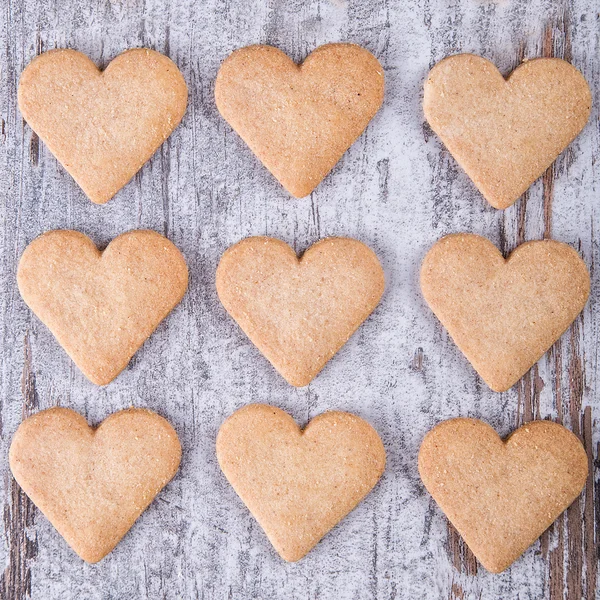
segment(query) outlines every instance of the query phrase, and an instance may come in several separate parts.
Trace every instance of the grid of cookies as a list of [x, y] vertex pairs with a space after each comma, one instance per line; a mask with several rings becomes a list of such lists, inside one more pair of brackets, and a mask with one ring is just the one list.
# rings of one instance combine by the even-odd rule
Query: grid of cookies
[[[589, 269], [573, 247], [550, 239], [522, 244], [506, 258], [488, 239], [464, 231], [441, 238], [423, 258], [420, 289], [428, 305], [485, 384], [498, 393], [510, 389], [565, 332], [583, 309], [591, 291]], [[150, 230], [134, 230], [118, 236], [101, 252], [87, 236], [75, 231], [53, 230], [30, 242], [20, 260], [16, 279], [22, 298], [90, 381], [102, 387], [117, 378], [139, 348], [183, 298], [188, 286], [188, 268], [181, 252], [165, 237]], [[164, 418], [148, 410], [132, 408], [113, 414], [95, 429], [73, 410], [56, 407], [26, 418], [14, 436], [8, 461], [17, 482], [82, 559], [95, 563], [110, 553], [179, 468], [182, 450], [176, 431]], [[119, 193], [173, 132], [185, 113], [189, 88], [176, 65], [168, 57], [149, 49], [132, 49], [116, 57], [104, 71], [76, 50], [54, 50], [37, 56], [21, 75], [17, 97], [22, 115], [92, 202], [104, 204]], [[384, 102], [384, 68], [371, 53], [357, 45], [336, 43], [318, 47], [299, 66], [274, 46], [256, 45], [236, 50], [222, 64], [215, 83], [215, 103], [223, 118], [292, 197], [306, 197], [316, 188], [365, 129]], [[503, 440], [483, 421], [459, 417], [439, 424], [423, 440], [417, 466], [424, 485], [485, 568], [494, 573], [507, 569], [580, 494], [588, 477], [588, 458], [578, 437], [557, 423], [534, 420]], [[247, 404], [224, 421], [216, 440], [216, 452], [221, 470], [284, 560], [299, 561], [375, 487], [385, 469], [386, 449], [374, 428], [356, 415], [337, 411], [322, 413], [301, 430], [286, 412], [265, 404]], [[558, 58], [526, 61], [505, 78], [490, 61], [465, 53], [446, 58], [432, 68], [424, 84], [424, 114], [430, 126], [489, 203], [499, 211], [513, 204], [587, 125], [592, 94], [578, 69]], [[387, 283], [376, 252], [360, 241], [345, 237], [323, 238], [298, 257], [292, 247], [272, 237], [249, 237], [231, 246], [223, 255], [214, 276], [218, 297], [225, 310], [282, 377], [293, 387], [307, 386], [377, 307]]]

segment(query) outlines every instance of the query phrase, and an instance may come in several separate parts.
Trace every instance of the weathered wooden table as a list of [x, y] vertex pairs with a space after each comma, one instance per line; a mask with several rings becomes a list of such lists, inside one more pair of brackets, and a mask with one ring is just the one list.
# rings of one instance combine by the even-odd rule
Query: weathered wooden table
[[[599, 189], [600, 23], [597, 0], [507, 0], [496, 2], [469, 0], [240, 0], [3, 0], [0, 15], [0, 163], [2, 372], [0, 450], [4, 536], [0, 549], [2, 599], [133, 598], [330, 598], [335, 599], [454, 598], [598, 598], [596, 524], [599, 512], [597, 471], [593, 470], [599, 438], [594, 422], [598, 406]], [[508, 393], [492, 393], [479, 379], [422, 300], [418, 285], [419, 264], [427, 249], [442, 235], [460, 230], [486, 235], [506, 253], [525, 240], [552, 237], [577, 247], [592, 272], [592, 296], [582, 316], [532, 371]], [[83, 564], [18, 488], [8, 471], [7, 454], [12, 434], [25, 415], [58, 404], [79, 410], [95, 425], [115, 410], [134, 405], [152, 408], [174, 423], [185, 451], [180, 472], [110, 556], [97, 565]], [[89, 383], [21, 300], [15, 284], [16, 263], [25, 246], [39, 233], [60, 227], [81, 230], [103, 246], [119, 233], [138, 227], [152, 228], [170, 237], [185, 254], [191, 273], [190, 289], [182, 303], [137, 354], [127, 371], [104, 389]], [[505, 574], [489, 575], [477, 563], [420, 484], [415, 459], [423, 435], [437, 422], [457, 415], [485, 418], [503, 435], [533, 418], [550, 418], [565, 424], [582, 438], [593, 466], [585, 493]], [[79, 49], [103, 66], [124, 49], [143, 45], [166, 53], [181, 67], [190, 88], [189, 108], [180, 128], [126, 188], [104, 207], [92, 204], [23, 121], [15, 100], [20, 71], [36, 54], [58, 46]], [[218, 115], [212, 94], [219, 63], [235, 48], [259, 42], [277, 45], [299, 62], [319, 44], [346, 40], [365, 45], [385, 67], [387, 92], [383, 109], [322, 185], [306, 200], [291, 199]], [[507, 74], [526, 57], [559, 56], [573, 62], [593, 85], [595, 105], [590, 123], [568, 150], [519, 202], [504, 212], [489, 207], [424, 122], [421, 107], [423, 81], [429, 68], [445, 55], [466, 51], [484, 55]], [[213, 446], [219, 425], [235, 409], [249, 402], [270, 402], [290, 412], [301, 424], [326, 409], [350, 410], [370, 421], [381, 434], [388, 453], [387, 472], [372, 494], [301, 562], [287, 565], [273, 551], [263, 533], [221, 475]], [[374, 314], [309, 387], [294, 390], [277, 374], [229, 318], [215, 296], [214, 273], [221, 252], [240, 238], [258, 233], [279, 237], [300, 251], [329, 234], [356, 237], [377, 250], [387, 274], [387, 292]]]

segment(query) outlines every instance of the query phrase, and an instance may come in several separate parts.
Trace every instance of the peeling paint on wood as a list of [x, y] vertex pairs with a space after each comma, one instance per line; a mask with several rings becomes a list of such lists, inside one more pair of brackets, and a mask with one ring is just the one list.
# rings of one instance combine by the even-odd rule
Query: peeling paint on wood
[[[30, 562], [37, 557], [38, 548], [34, 533], [32, 538], [29, 528], [33, 526], [37, 509], [6, 470], [5, 475], [5, 487], [10, 490], [9, 501], [4, 504], [3, 524], [6, 543], [8, 547], [8, 563], [0, 577], [0, 591], [2, 600], [23, 600], [31, 597], [31, 577]], [[27, 418], [37, 410], [37, 397], [35, 387], [35, 376], [33, 369], [29, 333], [26, 333], [24, 340], [23, 367], [21, 382], [22, 403], [22, 419]]]
[[[10, 600], [34, 598], [197, 598], [381, 600], [407, 598], [570, 600], [598, 598], [598, 528], [600, 523], [598, 404], [599, 341], [598, 296], [600, 149], [600, 18], [595, 0], [378, 0], [341, 2], [324, 0], [121, 0], [82, 2], [78, 0], [7, 0], [0, 10], [0, 256], [1, 302], [0, 486], [4, 535], [0, 548], [0, 598]], [[6, 458], [12, 435], [25, 415], [58, 404], [80, 411], [93, 425], [130, 404], [152, 408], [173, 422], [185, 447], [181, 470], [111, 555], [95, 566], [82, 564], [11, 479]], [[582, 316], [524, 379], [509, 392], [494, 394], [478, 378], [421, 299], [418, 283], [420, 260], [440, 236], [460, 230], [488, 236], [505, 255], [525, 241], [552, 237], [576, 247], [592, 271], [592, 296]], [[145, 226], [166, 234], [185, 254], [191, 273], [189, 293], [113, 384], [99, 389], [85, 379], [20, 299], [14, 280], [18, 258], [28, 242], [45, 230], [74, 227], [104, 246], [120, 232]], [[549, 418], [565, 424], [582, 439], [589, 457], [590, 473], [585, 494], [506, 572], [497, 576], [485, 572], [421, 486], [416, 467], [416, 455], [424, 434], [439, 421], [458, 416], [482, 417], [504, 436], [530, 419]], [[17, 79], [35, 54], [54, 48], [75, 47], [103, 67], [124, 49], [143, 45], [168, 54], [183, 72], [190, 89], [189, 108], [180, 127], [126, 188], [105, 206], [92, 205], [22, 119], [16, 104]], [[385, 107], [316, 191], [307, 199], [292, 200], [219, 116], [213, 101], [214, 81], [220, 62], [235, 48], [254, 43], [273, 43], [299, 61], [321, 43], [354, 41], [374, 52], [386, 70]], [[299, 564], [282, 563], [220, 472], [214, 454], [215, 433], [226, 416], [248, 402], [270, 402], [288, 411], [302, 424], [327, 409], [350, 410], [371, 422], [381, 434], [389, 456], [386, 474], [370, 496]], [[580, 136], [520, 201], [505, 211], [495, 211], [482, 198], [424, 121], [421, 106], [423, 81], [430, 67], [446, 55], [470, 51], [492, 60], [506, 75], [525, 59], [551, 55], [571, 61], [593, 85], [592, 120]], [[386, 270], [387, 288], [382, 304], [308, 388], [292, 389], [276, 374], [221, 308], [214, 287], [214, 271], [223, 250], [247, 235], [276, 235], [301, 252], [322, 236], [342, 235], [360, 238], [378, 253]]]

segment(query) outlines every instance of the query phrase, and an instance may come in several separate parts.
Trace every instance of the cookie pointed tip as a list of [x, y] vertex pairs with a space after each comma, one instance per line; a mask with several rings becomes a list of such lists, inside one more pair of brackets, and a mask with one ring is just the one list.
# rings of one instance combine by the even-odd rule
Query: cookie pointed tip
[[82, 552], [75, 550], [76, 554], [84, 561], [89, 564], [96, 564], [100, 562], [106, 555], [110, 553], [110, 551], [105, 553], [100, 553], [88, 552], [90, 553], [84, 551]]
[[288, 375], [290, 374], [282, 375], [285, 380], [291, 385], [296, 388], [302, 388], [307, 386], [311, 383], [314, 378], [315, 377], [311, 375], [307, 376], [294, 374], [295, 375]]
[[484, 379], [485, 382], [491, 390], [498, 393], [502, 393], [507, 391], [511, 389], [516, 382], [509, 382], [511, 383], [492, 381], [488, 381]]
[[284, 183], [280, 181], [281, 184], [284, 188], [290, 195], [296, 199], [302, 199], [308, 197], [316, 188], [320, 182], [314, 185], [304, 185], [293, 182], [292, 183], [288, 182]]
[[516, 558], [509, 562], [492, 559], [483, 561], [478, 557], [476, 557], [482, 566], [489, 572], [493, 574], [499, 574], [505, 571], [509, 568]]
[[274, 545], [274, 547], [278, 554], [285, 562], [290, 563], [296, 563], [302, 559], [311, 551], [314, 546], [312, 546], [309, 548], [279, 548]]

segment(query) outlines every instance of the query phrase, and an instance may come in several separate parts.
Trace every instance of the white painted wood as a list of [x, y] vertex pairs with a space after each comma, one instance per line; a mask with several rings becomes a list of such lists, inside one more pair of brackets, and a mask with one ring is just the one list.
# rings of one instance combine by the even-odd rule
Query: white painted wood
[[[503, 575], [473, 574], [473, 559], [462, 554], [456, 537], [420, 483], [416, 467], [417, 450], [425, 432], [442, 419], [465, 415], [484, 418], [504, 436], [530, 415], [563, 419], [567, 425], [581, 431], [583, 407], [598, 411], [598, 245], [600, 20], [596, 0], [505, 0], [498, 2], [478, 0], [196, 0], [4, 0], [0, 9], [0, 258], [2, 357], [0, 464], [5, 539], [0, 545], [0, 565], [7, 566], [0, 589], [10, 599], [39, 598], [237, 598], [273, 599], [515, 598], [524, 599], [596, 597], [593, 489], [588, 488], [586, 519], [583, 501]], [[538, 239], [546, 233], [579, 249], [592, 271], [593, 294], [583, 316], [522, 383], [503, 395], [491, 392], [478, 378], [423, 302], [418, 287], [419, 262], [432, 243], [445, 234], [461, 230], [486, 235], [507, 252], [525, 239]], [[172, 421], [185, 446], [181, 471], [110, 556], [95, 566], [81, 562], [37, 510], [33, 512], [9, 476], [6, 457], [11, 437], [25, 412], [57, 404], [79, 410], [95, 425], [112, 412], [130, 405], [151, 407]], [[507, 74], [523, 58], [553, 53], [571, 59], [593, 85], [595, 106], [590, 124], [557, 163], [554, 173], [532, 187], [526, 198], [504, 212], [491, 209], [424, 123], [421, 106], [423, 80], [433, 63], [456, 51], [483, 54]], [[184, 252], [191, 271], [190, 290], [181, 304], [137, 354], [127, 371], [105, 389], [90, 384], [20, 299], [15, 282], [16, 263], [23, 249], [36, 235], [53, 228], [79, 229], [103, 246], [120, 233], [139, 226], [165, 233]], [[124, 49], [143, 45], [168, 54], [183, 72], [190, 89], [189, 110], [173, 136], [124, 190], [105, 206], [93, 205], [23, 122], [15, 102], [19, 74], [36, 53], [57, 47], [75, 47], [103, 66]], [[385, 106], [311, 198], [292, 200], [218, 115], [212, 95], [219, 63], [235, 48], [258, 42], [276, 45], [299, 61], [318, 45], [334, 41], [355, 41], [375, 53], [386, 70]], [[284, 564], [223, 477], [215, 460], [214, 443], [219, 424], [234, 410], [249, 402], [268, 402], [287, 410], [301, 423], [328, 409], [349, 410], [369, 420], [380, 432], [389, 455], [386, 473], [374, 492], [299, 564]], [[323, 236], [342, 235], [360, 238], [377, 252], [386, 270], [387, 290], [379, 308], [309, 387], [295, 390], [279, 377], [226, 314], [215, 294], [214, 273], [222, 250], [243, 237], [259, 233], [279, 237], [301, 251]], [[588, 444], [595, 457], [599, 434], [590, 439], [591, 413], [587, 411]]]

